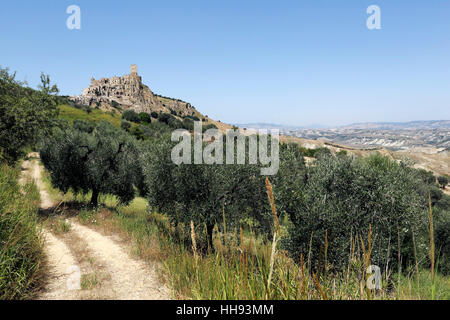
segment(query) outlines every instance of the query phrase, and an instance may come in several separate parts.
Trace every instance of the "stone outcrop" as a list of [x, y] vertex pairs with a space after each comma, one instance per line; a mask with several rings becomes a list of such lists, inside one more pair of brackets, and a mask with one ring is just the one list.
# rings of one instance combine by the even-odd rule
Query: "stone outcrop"
[[193, 115], [196, 113], [194, 108], [190, 104], [183, 101], [157, 96], [147, 86], [142, 83], [142, 79], [138, 74], [137, 65], [130, 65], [130, 74], [121, 77], [103, 78], [99, 80], [92, 78], [89, 87], [83, 90], [82, 94], [71, 98], [77, 103], [95, 107], [99, 107], [104, 110], [110, 110], [115, 109], [121, 111], [131, 109], [137, 112], [163, 112], [175, 114], [179, 116], [188, 115]]

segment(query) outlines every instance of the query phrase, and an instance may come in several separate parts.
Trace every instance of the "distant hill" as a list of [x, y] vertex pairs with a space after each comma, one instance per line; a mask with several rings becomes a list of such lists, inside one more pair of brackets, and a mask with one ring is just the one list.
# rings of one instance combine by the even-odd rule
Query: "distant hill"
[[292, 130], [313, 129], [320, 129], [327, 128], [327, 126], [322, 125], [318, 124], [314, 124], [306, 126], [298, 126], [286, 125], [271, 123], [245, 123], [243, 124], [233, 124], [236, 126], [240, 128], [255, 129], [271, 129], [288, 130]]
[[450, 128], [450, 120], [431, 120], [429, 121], [421, 121], [399, 122], [376, 122], [356, 123], [339, 127], [342, 129], [373, 129], [386, 130], [409, 129], [439, 129]]
[[397, 122], [372, 122], [356, 123], [340, 126], [329, 126], [318, 124], [313, 124], [306, 126], [285, 125], [273, 123], [255, 123], [233, 124], [240, 128], [257, 129], [268, 129], [291, 130], [318, 129], [372, 129], [385, 130], [408, 129], [446, 129], [450, 128], [450, 120], [427, 120], [423, 121]]

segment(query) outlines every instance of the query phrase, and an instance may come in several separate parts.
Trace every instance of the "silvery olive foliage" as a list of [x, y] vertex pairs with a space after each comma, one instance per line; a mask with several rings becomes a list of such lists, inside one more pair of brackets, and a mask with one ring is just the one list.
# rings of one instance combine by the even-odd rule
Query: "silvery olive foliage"
[[141, 156], [145, 183], [148, 187], [148, 199], [150, 204], [154, 209], [169, 214], [170, 220], [176, 224], [181, 223], [188, 227], [191, 220], [195, 223], [199, 232], [207, 236], [205, 240], [212, 246], [212, 234], [214, 226], [218, 224], [222, 229], [225, 215], [225, 223], [230, 231], [234, 228], [238, 229], [245, 218], [249, 218], [257, 224], [256, 229], [266, 230], [270, 229], [270, 212], [268, 207], [267, 196], [265, 192], [264, 177], [260, 175], [260, 168], [255, 165], [197, 164], [185, 164], [175, 165], [171, 160], [171, 150], [174, 144], [170, 140], [170, 136], [164, 136], [154, 143], [147, 143]]
[[40, 154], [43, 164], [50, 173], [51, 180], [54, 185], [64, 192], [71, 189], [75, 192], [87, 193], [92, 190], [91, 206], [98, 206], [98, 194], [112, 194], [117, 196], [120, 201], [127, 203], [135, 197], [135, 187], [138, 183], [139, 171], [137, 159], [139, 152], [136, 140], [124, 131], [114, 128], [110, 123], [102, 122], [93, 128], [86, 124], [77, 123], [74, 128], [56, 129], [53, 134], [43, 139]]
[[405, 244], [405, 239], [413, 229], [421, 228], [426, 222], [426, 207], [417, 187], [419, 182], [416, 170], [403, 163], [399, 163], [381, 155], [376, 155], [365, 158], [329, 155], [318, 158], [314, 164], [309, 166], [303, 179], [303, 186], [300, 182], [294, 196], [295, 204], [288, 209], [291, 222], [288, 238], [283, 243], [297, 261], [301, 252], [306, 257], [309, 253], [311, 238], [312, 242], [311, 249], [312, 261], [324, 264], [325, 232], [328, 239], [327, 262], [336, 267], [342, 267], [348, 265], [351, 239], [360, 245], [361, 240], [368, 244], [369, 225], [372, 230], [372, 248], [371, 261], [380, 266], [395, 265], [397, 260], [396, 255], [398, 251], [397, 241], [400, 240], [402, 248]]

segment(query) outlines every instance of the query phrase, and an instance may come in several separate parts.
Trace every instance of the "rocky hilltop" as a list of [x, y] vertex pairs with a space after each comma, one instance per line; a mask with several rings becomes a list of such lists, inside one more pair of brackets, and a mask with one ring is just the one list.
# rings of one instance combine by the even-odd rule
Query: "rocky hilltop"
[[150, 88], [142, 83], [142, 78], [138, 74], [137, 65], [130, 65], [130, 73], [121, 77], [102, 78], [99, 80], [92, 78], [89, 87], [83, 90], [82, 95], [70, 97], [72, 100], [79, 104], [95, 107], [108, 111], [115, 109], [121, 111], [132, 109], [137, 112], [160, 112], [171, 113], [179, 116], [190, 115], [194, 115], [198, 113], [192, 105], [181, 100], [158, 96], [153, 93]]

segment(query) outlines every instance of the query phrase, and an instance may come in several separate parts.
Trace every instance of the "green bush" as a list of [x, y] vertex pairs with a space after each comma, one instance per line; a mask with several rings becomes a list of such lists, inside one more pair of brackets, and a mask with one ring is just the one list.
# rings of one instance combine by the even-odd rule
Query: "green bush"
[[177, 129], [182, 128], [184, 127], [182, 122], [175, 117], [171, 114], [165, 113], [161, 113], [160, 115], [159, 113], [158, 120], [161, 122], [167, 125], [173, 129]]
[[88, 133], [92, 133], [95, 127], [95, 126], [96, 125], [91, 122], [86, 121], [78, 119], [75, 119], [73, 122], [73, 127], [74, 129]]
[[443, 194], [439, 201], [435, 205], [433, 208], [433, 212], [435, 229], [435, 237], [436, 249], [438, 256], [439, 261], [437, 266], [439, 271], [446, 275], [450, 275], [450, 196]]
[[122, 115], [122, 119], [132, 122], [139, 123], [141, 119], [139, 115], [133, 110], [126, 110]]
[[38, 91], [27, 87], [22, 83], [15, 80], [15, 73], [9, 75], [9, 70], [0, 68], [0, 160], [8, 161], [11, 164], [20, 158], [25, 155], [25, 148], [30, 145], [34, 144], [41, 133], [47, 133], [54, 124], [54, 120], [58, 113], [56, 103], [57, 99], [55, 95], [58, 91], [55, 85], [51, 86], [49, 77], [41, 73], [41, 84]]
[[439, 176], [438, 179], [439, 185], [444, 189], [447, 185], [449, 182], [449, 178], [446, 176]]
[[206, 124], [208, 125], [204, 125], [203, 124], [202, 129], [203, 134], [206, 130], [211, 129], [218, 129], [216, 125], [214, 124]]
[[144, 132], [142, 128], [142, 126], [135, 126], [130, 129], [132, 130], [129, 130], [130, 134], [134, 136], [137, 140], [144, 140], [145, 137]]
[[436, 246], [439, 257], [438, 270], [445, 275], [450, 275], [450, 217], [447, 213], [447, 218], [436, 226], [435, 236]]
[[126, 130], [124, 131], [129, 131], [131, 127], [131, 123], [130, 122], [126, 120], [122, 120], [121, 123], [121, 125], [120, 125], [122, 129]]
[[140, 112], [142, 113], [139, 113], [140, 122], [143, 123], [151, 123], [151, 117], [148, 113], [144, 112]]
[[418, 171], [417, 172], [420, 178], [425, 184], [430, 185], [435, 185], [436, 183], [436, 178], [433, 173], [433, 172], [422, 169], [418, 169]]
[[166, 113], [160, 113], [158, 116], [158, 120], [163, 123], [167, 124], [169, 123], [169, 119], [173, 118], [174, 117], [170, 114]]
[[194, 121], [200, 121], [200, 120], [197, 116], [193, 115], [186, 115], [182, 117], [185, 119], [190, 119]]
[[156, 112], [151, 112], [151, 117], [155, 119], [158, 119], [158, 113]]
[[194, 130], [194, 121], [192, 119], [188, 118], [184, 118], [183, 121], [183, 128], [187, 130], [192, 131]]
[[305, 182], [304, 178], [306, 173], [306, 168], [302, 151], [296, 143], [280, 144], [280, 165], [278, 174], [271, 178], [275, 200], [280, 218], [283, 219], [287, 216], [294, 220], [294, 216], [290, 216], [296, 209], [300, 204], [301, 199], [298, 195], [298, 192], [304, 188]]
[[121, 109], [122, 111], [122, 107], [121, 106], [117, 101], [113, 100], [111, 102], [112, 107], [120, 111]]

